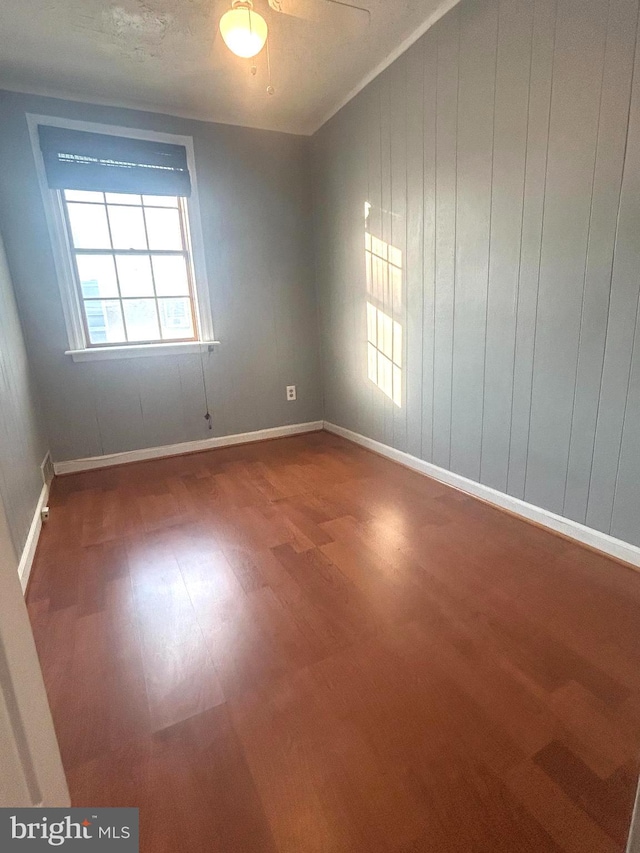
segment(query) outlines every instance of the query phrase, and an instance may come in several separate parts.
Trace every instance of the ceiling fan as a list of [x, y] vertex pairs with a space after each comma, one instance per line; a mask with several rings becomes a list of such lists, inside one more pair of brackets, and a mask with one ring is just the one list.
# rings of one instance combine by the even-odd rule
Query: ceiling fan
[[[255, 57], [266, 47], [269, 76], [268, 94], [273, 95], [275, 90], [271, 83], [271, 73], [268, 38], [269, 27], [264, 17], [254, 9], [254, 0], [232, 0], [231, 7], [221, 18], [219, 24], [220, 33], [227, 47], [237, 56], [248, 59]], [[350, 26], [357, 27], [369, 24], [371, 16], [370, 10], [342, 0], [268, 0], [268, 5], [273, 12], [316, 23], [330, 22], [334, 25], [346, 28]], [[252, 75], [258, 72], [254, 64], [251, 68]]]
[[274, 11], [295, 17], [316, 21], [321, 21], [331, 17], [335, 23], [340, 23], [349, 20], [363, 24], [368, 23], [371, 14], [369, 10], [346, 0], [268, 0], [268, 4]]

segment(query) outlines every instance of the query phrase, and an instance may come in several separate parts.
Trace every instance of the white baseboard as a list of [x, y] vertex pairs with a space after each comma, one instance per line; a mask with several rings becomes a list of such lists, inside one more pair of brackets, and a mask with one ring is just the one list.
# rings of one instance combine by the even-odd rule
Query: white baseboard
[[639, 786], [636, 793], [636, 798], [631, 823], [627, 846], [626, 849], [626, 853], [640, 853], [640, 786]]
[[[129, 463], [191, 453], [228, 446], [301, 434], [325, 429], [430, 477], [552, 530], [640, 569], [640, 548], [539, 507], [452, 472], [347, 429], [325, 421], [293, 425], [164, 446], [54, 463], [56, 476]], [[20, 575], [25, 589], [41, 526], [40, 509], [45, 504], [47, 495], [43, 489], [20, 565]]]
[[323, 421], [306, 423], [266, 429], [245, 433], [205, 439], [171, 445], [141, 449], [94, 457], [53, 463], [56, 476], [124, 464], [209, 450], [217, 448], [307, 433], [324, 429]]
[[25, 545], [23, 549], [18, 568], [18, 571], [23, 592], [25, 592], [30, 575], [37, 546], [42, 528], [41, 511], [47, 504], [49, 492], [49, 486], [45, 484], [42, 488], [30, 527]]
[[325, 421], [324, 428], [328, 431], [338, 435], [430, 477], [552, 530], [640, 569], [640, 547], [628, 543], [569, 519], [464, 477], [352, 431]]

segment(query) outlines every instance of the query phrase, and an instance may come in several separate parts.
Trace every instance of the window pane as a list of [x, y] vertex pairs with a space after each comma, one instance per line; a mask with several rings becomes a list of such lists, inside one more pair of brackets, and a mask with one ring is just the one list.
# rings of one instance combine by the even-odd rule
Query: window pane
[[92, 344], [111, 343], [125, 343], [126, 339], [120, 304], [119, 300], [91, 300], [84, 302], [85, 312], [90, 341]]
[[64, 195], [67, 201], [84, 202], [93, 202], [104, 203], [103, 192], [70, 190], [64, 190]]
[[110, 240], [105, 207], [91, 204], [71, 203], [67, 205], [72, 234], [73, 243], [76, 248], [82, 248], [99, 249], [110, 248]]
[[111, 204], [138, 205], [142, 204], [140, 195], [123, 193], [107, 193], [105, 194], [107, 203]]
[[184, 256], [154, 256], [152, 260], [157, 296], [169, 296], [188, 295], [189, 291], [186, 263]]
[[143, 197], [143, 203], [148, 206], [171, 207], [178, 207], [178, 197], [154, 196], [145, 195]]
[[160, 335], [155, 300], [150, 299], [123, 300], [123, 305], [128, 336], [130, 341], [152, 341], [160, 339]]
[[110, 206], [108, 210], [114, 249], [147, 249], [142, 208], [130, 207], [117, 207]]
[[175, 339], [194, 338], [194, 333], [190, 301], [190, 298], [177, 298], [173, 299], [158, 299], [163, 339]]
[[149, 245], [150, 249], [169, 250], [179, 250], [183, 249], [179, 213], [177, 209], [161, 209], [145, 208]]
[[154, 296], [150, 261], [149, 256], [144, 256], [116, 256], [116, 260], [121, 293], [122, 297]]
[[87, 298], [104, 297], [118, 297], [118, 290], [113, 257], [109, 255], [77, 255], [76, 260], [79, 278], [83, 297]]

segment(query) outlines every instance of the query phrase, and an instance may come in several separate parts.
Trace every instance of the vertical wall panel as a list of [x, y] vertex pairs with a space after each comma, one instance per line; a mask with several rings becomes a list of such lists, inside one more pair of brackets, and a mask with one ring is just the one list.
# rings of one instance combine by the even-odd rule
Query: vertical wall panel
[[407, 84], [407, 56], [403, 55], [390, 69], [391, 120], [391, 222], [390, 245], [393, 249], [400, 268], [390, 260], [389, 269], [392, 280], [390, 289], [391, 309], [390, 315], [394, 323], [394, 349], [400, 350], [401, 363], [396, 371], [396, 358], [394, 354], [394, 370], [396, 374], [400, 373], [400, 388], [396, 387], [398, 383], [395, 375], [392, 392], [395, 398], [392, 405], [393, 423], [393, 446], [407, 452], [407, 427], [406, 392], [408, 347], [407, 320], [409, 308], [407, 301]]
[[[371, 406], [362, 430], [372, 437], [503, 491], [640, 544], [640, 345], [636, 322], [640, 284], [640, 84], [637, 60], [633, 82], [638, 0], [463, 0], [315, 136], [320, 194], [329, 182], [335, 197], [322, 213], [330, 217], [341, 196], [351, 194], [347, 181], [332, 181], [341, 169], [338, 151], [351, 145], [348, 116], [358, 123], [359, 102], [373, 101], [377, 108], [369, 109], [368, 184], [372, 209], [368, 228], [384, 241], [400, 242], [406, 232], [406, 412], [399, 412], [372, 381], [367, 384]], [[345, 426], [359, 400], [334, 373], [349, 359], [351, 341], [332, 335], [332, 360], [325, 358], [325, 394], [340, 397]], [[321, 307], [335, 290], [354, 288], [337, 229], [333, 229], [332, 261], [323, 265], [317, 281]]]
[[333, 148], [326, 139], [322, 147], [316, 145], [315, 172], [321, 179], [316, 182], [314, 194], [314, 207], [315, 269], [317, 282], [324, 281], [332, 285], [322, 289], [316, 288], [318, 303], [318, 314], [322, 318], [321, 329], [321, 349], [323, 360], [323, 371], [328, 380], [323, 383], [323, 402], [325, 415], [329, 418], [339, 417], [337, 406], [340, 394], [337, 378], [329, 382], [329, 376], [334, 377], [334, 344], [331, 322], [331, 304], [332, 294], [337, 284], [334, 268], [335, 253], [328, 248], [337, 241], [333, 232], [335, 220], [335, 212], [332, 207], [332, 186], [333, 164], [331, 160]]
[[436, 170], [438, 39], [437, 31], [429, 31], [424, 40], [423, 97], [422, 113], [423, 135], [423, 194], [422, 205], [423, 227], [423, 322], [421, 391], [422, 395], [422, 438], [421, 451], [415, 454], [432, 462], [434, 449], [433, 437], [435, 372], [436, 266]]
[[144, 447], [144, 425], [139, 374], [141, 358], [129, 362], [125, 360], [118, 360], [114, 362], [99, 362], [89, 365], [95, 384], [92, 395], [85, 402], [85, 407], [88, 417], [96, 417], [100, 427], [100, 454], [107, 454]]
[[525, 499], [558, 512], [562, 511], [566, 476], [584, 270], [592, 192], [608, 6], [599, 0], [561, 0], [558, 6], [553, 87], [537, 320], [535, 335], [534, 373]]
[[[374, 96], [371, 105], [371, 114], [373, 121], [370, 130], [371, 143], [370, 148], [370, 170], [369, 175], [370, 195], [369, 232], [374, 237], [383, 240], [383, 188], [382, 184], [383, 160], [386, 156], [386, 149], [383, 145], [382, 126], [383, 109], [386, 110], [386, 104], [383, 105], [383, 99], [387, 93], [380, 78], [372, 84]], [[372, 408], [373, 430], [372, 435], [379, 441], [385, 441], [385, 403], [381, 390], [371, 381], [372, 394], [371, 401]]]
[[580, 341], [575, 383], [570, 446], [563, 514], [581, 523], [585, 523], [591, 474], [598, 402], [604, 355], [614, 247], [625, 147], [637, 22], [637, 0], [611, 0], [602, 92], [588, 244], [584, 270], [584, 290], [581, 316]]
[[457, 163], [457, 219], [453, 381], [451, 435], [451, 470], [475, 480], [479, 479], [482, 435], [483, 385], [489, 257], [489, 236], [491, 224], [491, 195], [498, 4], [496, 0], [486, 0], [482, 3], [468, 3], [461, 6], [460, 53], [458, 103]]
[[460, 32], [459, 9], [457, 7], [437, 24], [436, 115], [436, 167], [435, 190], [436, 213], [435, 276], [435, 303], [433, 421], [433, 463], [449, 469], [451, 458], [451, 423], [453, 356], [454, 294], [456, 267], [456, 255], [457, 135], [458, 95], [458, 64], [460, 48]]
[[[387, 248], [392, 246], [393, 229], [392, 194], [392, 139], [393, 127], [392, 123], [393, 73], [394, 69], [387, 69], [380, 77], [380, 99], [381, 117], [380, 124], [381, 146], [381, 231], [378, 235]], [[394, 419], [393, 402], [380, 388], [378, 395], [378, 405], [382, 405], [384, 413], [384, 439], [386, 444], [393, 444]], [[388, 264], [383, 263], [384, 293], [381, 307], [385, 316], [392, 316], [393, 310]]]
[[[205, 424], [206, 400], [210, 386], [206, 385], [207, 393], [205, 393], [206, 378], [212, 362], [216, 357], [216, 352], [199, 355], [183, 355], [177, 359], [180, 395], [182, 402], [182, 417], [186, 434], [195, 434]], [[214, 403], [215, 399], [210, 399], [209, 403]], [[211, 385], [212, 390], [217, 386]]]
[[495, 114], [492, 199], [484, 386], [482, 448], [480, 480], [490, 486], [505, 492], [507, 487], [516, 328], [517, 287], [521, 244], [527, 134], [528, 96], [530, 81], [532, 33], [534, 6], [529, 0], [501, 4], [498, 31], [499, 35], [496, 74]]
[[423, 329], [423, 308], [424, 294], [427, 289], [424, 265], [425, 147], [427, 133], [424, 123], [424, 66], [425, 44], [421, 40], [407, 53], [406, 82], [406, 129], [407, 135], [406, 156], [406, 197], [407, 235], [405, 259], [406, 325], [406, 362], [404, 370], [407, 428], [407, 451], [418, 458], [422, 452], [423, 426], [423, 351], [425, 338], [432, 340], [432, 329]]
[[[640, 256], [640, 64], [636, 53], [627, 153], [623, 175], [606, 341], [604, 366], [602, 375], [593, 463], [587, 513], [587, 524], [608, 532], [611, 526], [616, 485], [619, 473], [621, 445], [629, 388], [631, 362], [638, 305]], [[637, 423], [628, 425], [635, 437], [636, 455], [640, 431]], [[636, 522], [635, 541], [640, 541], [640, 524]], [[638, 512], [637, 504], [633, 512]]]
[[[169, 356], [161, 356], [157, 364], [151, 359], [139, 359], [137, 363], [137, 376], [145, 444], [152, 446], [164, 446], [179, 443], [184, 434], [183, 401], [180, 391], [181, 387], [179, 361]], [[170, 411], [166, 411], [169, 400], [176, 402]]]
[[349, 114], [350, 127], [349, 132], [350, 158], [348, 167], [350, 184], [349, 227], [348, 235], [350, 260], [348, 275], [353, 283], [353, 367], [356, 392], [355, 399], [358, 417], [354, 427], [357, 432], [362, 432], [368, 422], [371, 402], [370, 384], [367, 377], [367, 292], [364, 235], [365, 229], [364, 206], [368, 198], [368, 158], [367, 154], [370, 113], [367, 97], [358, 100]]
[[507, 484], [507, 492], [519, 498], [524, 498], [530, 420], [535, 331], [538, 302], [542, 226], [544, 213], [552, 80], [556, 22], [556, 0], [536, 0], [532, 38], [531, 80], [528, 101], [527, 144], [525, 159], [525, 186], [516, 306], [516, 334], [513, 373], [512, 407]]
[[617, 472], [616, 486], [610, 534], [625, 541], [639, 541], [638, 518], [640, 503], [640, 312], [637, 308], [632, 363], [629, 380], [621, 446]]
[[[89, 457], [99, 455], [103, 452], [97, 402], [100, 392], [96, 379], [90, 369], [92, 365], [81, 363], [74, 366], [79, 368], [74, 377], [74, 382], [55, 386], [45, 384], [40, 386], [44, 412], [61, 411], [65, 412], [65, 423], [52, 423], [50, 418], [47, 419], [47, 434], [52, 442], [51, 436], [55, 436], [56, 450], [60, 458], [74, 458], [75, 453], [80, 457]], [[59, 370], [66, 356], [62, 355], [57, 358]], [[55, 356], [51, 358], [56, 361]]]
[[353, 425], [356, 405], [354, 405], [352, 381], [352, 346], [350, 322], [351, 314], [349, 308], [353, 297], [351, 289], [346, 287], [349, 261], [346, 245], [345, 222], [345, 212], [351, 200], [349, 195], [343, 192], [337, 192], [337, 187], [343, 187], [346, 178], [349, 149], [346, 117], [342, 115], [340, 124], [334, 129], [333, 140], [329, 152], [329, 157], [333, 166], [329, 188], [330, 192], [331, 227], [330, 229], [331, 239], [336, 242], [338, 250], [330, 259], [335, 279], [335, 284], [330, 293], [330, 307], [327, 331], [332, 359], [332, 374], [335, 378], [334, 386], [336, 390], [334, 404], [342, 423]]
[[[344, 172], [343, 160], [344, 156], [343, 147], [340, 143], [343, 131], [340, 125], [334, 129], [325, 152], [327, 163], [331, 163], [331, 170], [325, 172], [327, 179], [323, 186], [324, 216], [321, 221], [324, 227], [318, 243], [317, 259], [318, 267], [322, 267], [333, 285], [322, 293], [323, 337], [323, 347], [325, 358], [325, 367], [332, 379], [327, 384], [325, 404], [332, 417], [336, 417], [346, 423], [350, 417], [351, 399], [347, 382], [348, 375], [347, 362], [348, 355], [343, 342], [349, 343], [345, 318], [344, 304], [350, 295], [346, 289], [342, 271], [344, 266], [344, 244], [341, 231], [343, 223], [342, 213], [346, 198], [339, 191]], [[326, 251], [328, 246], [337, 247], [337, 251]]]
[[[359, 97], [363, 110], [363, 119], [362, 156], [364, 163], [363, 190], [364, 196], [361, 209], [362, 223], [359, 252], [364, 259], [365, 266], [364, 277], [364, 311], [369, 299], [367, 266], [369, 262], [366, 253], [365, 234], [371, 228], [376, 228], [379, 215], [379, 207], [376, 203], [377, 192], [376, 175], [379, 175], [379, 163], [380, 151], [378, 127], [379, 114], [378, 87], [373, 82]], [[363, 405], [364, 409], [363, 420], [368, 426], [364, 433], [369, 435], [380, 434], [376, 426], [376, 414], [374, 410], [376, 387], [368, 378], [368, 333], [367, 320], [362, 318], [365, 325], [363, 347]]]

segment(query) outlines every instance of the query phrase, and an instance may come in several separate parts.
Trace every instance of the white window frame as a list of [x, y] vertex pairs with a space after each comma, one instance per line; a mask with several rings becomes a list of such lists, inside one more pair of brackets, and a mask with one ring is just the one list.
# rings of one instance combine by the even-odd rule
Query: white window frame
[[[70, 348], [65, 352], [76, 361], [88, 361], [210, 351], [217, 342], [214, 335], [197, 184], [193, 137], [27, 113], [26, 116], [38, 179], [45, 210]], [[172, 342], [148, 344], [127, 344], [105, 347], [88, 346], [83, 319], [83, 309], [75, 279], [73, 253], [65, 219], [61, 192], [48, 186], [38, 133], [38, 125], [43, 125], [149, 141], [163, 142], [185, 146], [192, 188], [191, 196], [185, 200], [190, 240], [190, 251], [194, 277], [195, 314], [198, 326], [198, 340], [194, 342]]]

